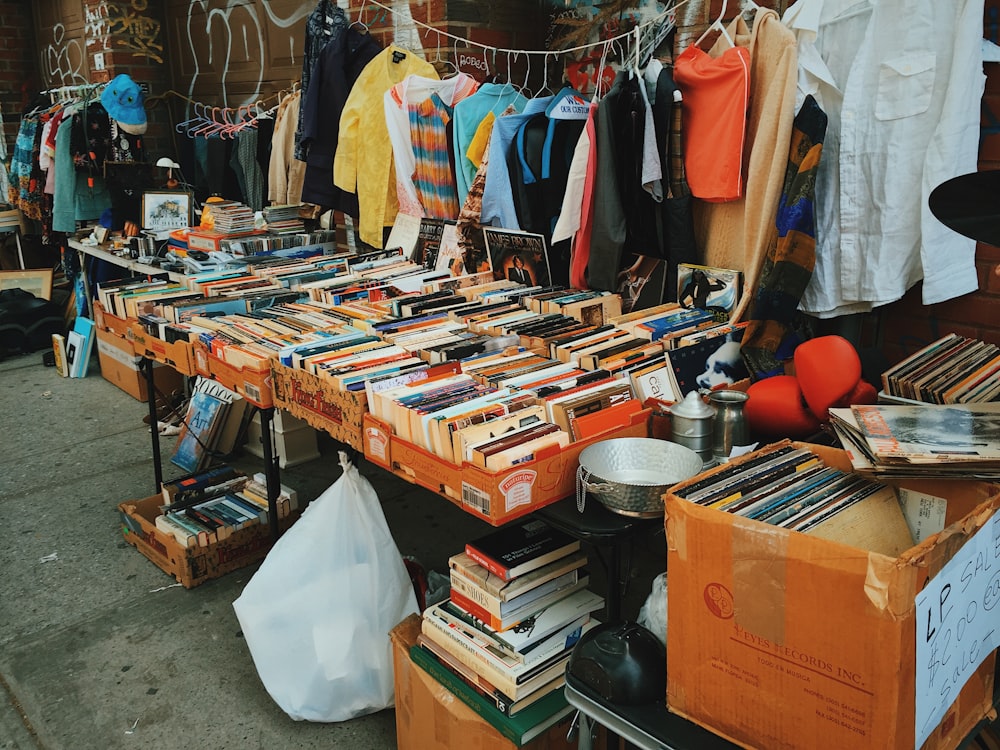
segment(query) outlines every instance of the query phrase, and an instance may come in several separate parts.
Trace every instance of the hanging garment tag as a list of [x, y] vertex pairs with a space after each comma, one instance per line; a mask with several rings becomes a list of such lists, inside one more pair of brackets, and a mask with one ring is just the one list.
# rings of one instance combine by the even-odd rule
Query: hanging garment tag
[[396, 64], [400, 63], [400, 62], [406, 58], [406, 53], [398, 51], [394, 51], [392, 55], [392, 62]]

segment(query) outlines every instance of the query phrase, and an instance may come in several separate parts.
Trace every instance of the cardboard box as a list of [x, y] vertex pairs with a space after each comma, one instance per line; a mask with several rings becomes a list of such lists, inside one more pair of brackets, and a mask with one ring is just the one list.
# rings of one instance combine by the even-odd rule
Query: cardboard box
[[264, 363], [260, 369], [249, 367], [236, 367], [212, 355], [202, 343], [191, 344], [194, 368], [197, 374], [217, 380], [228, 388], [237, 392], [254, 405], [260, 408], [268, 408], [274, 405], [272, 390], [272, 381], [270, 361]]
[[120, 318], [105, 310], [101, 303], [95, 300], [93, 304], [94, 320], [96, 328], [112, 332], [120, 336], [127, 336], [130, 326], [130, 320], [126, 318]]
[[390, 426], [367, 412], [364, 416], [364, 450], [366, 458], [410, 482], [424, 487], [447, 498], [463, 509], [495, 526], [506, 523], [562, 499], [573, 496], [576, 491], [576, 475], [580, 452], [589, 445], [601, 440], [623, 437], [648, 437], [650, 410], [645, 409], [631, 416], [629, 425], [572, 444], [561, 450], [557, 447], [541, 452], [539, 457], [498, 472], [491, 472], [469, 463], [455, 464], [393, 434]]
[[[220, 577], [265, 557], [273, 543], [269, 525], [256, 524], [234, 531], [226, 539], [204, 546], [183, 548], [173, 536], [156, 529], [155, 520], [160, 513], [159, 506], [164, 503], [163, 495], [155, 495], [139, 500], [126, 500], [118, 506], [122, 523], [122, 532], [124, 539], [165, 572], [173, 577], [186, 588], [192, 588], [208, 580]], [[279, 521], [279, 528], [284, 532], [300, 514], [294, 512]]]
[[183, 375], [191, 376], [196, 375], [192, 345], [186, 341], [168, 342], [150, 334], [136, 321], [132, 321], [127, 332], [136, 354], [168, 365]]
[[[96, 333], [98, 354], [102, 377], [140, 401], [148, 401], [147, 379], [139, 364], [142, 358], [136, 355], [129, 340], [108, 330], [97, 328]], [[183, 386], [182, 375], [169, 366], [154, 361], [154, 385], [160, 393], [168, 395]]]
[[334, 438], [359, 450], [363, 450], [362, 433], [363, 415], [368, 412], [366, 392], [362, 391], [357, 392], [336, 390], [328, 380], [303, 370], [291, 368], [272, 360], [272, 383], [274, 404], [306, 422], [314, 428], [325, 431]]
[[[1000, 505], [1000, 488], [992, 483], [954, 480], [902, 479], [890, 484], [947, 501], [946, 528], [895, 558], [699, 506], [677, 497], [672, 491], [723, 468], [719, 467], [677, 485], [665, 498], [669, 605], [667, 633], [668, 667], [667, 708], [745, 747], [765, 750], [870, 748], [912, 750], [915, 745], [916, 635], [915, 596]], [[992, 652], [972, 674], [922, 748], [954, 748], [992, 708], [995, 656]], [[844, 450], [808, 445], [829, 464], [848, 471], [852, 468]]]
[[[397, 745], [400, 750], [515, 750], [516, 746], [430, 675], [411, 661], [409, 651], [420, 632], [420, 617], [412, 614], [390, 632], [393, 653]], [[567, 742], [566, 736], [572, 713], [541, 735], [522, 746], [526, 750], [572, 750], [577, 746]]]

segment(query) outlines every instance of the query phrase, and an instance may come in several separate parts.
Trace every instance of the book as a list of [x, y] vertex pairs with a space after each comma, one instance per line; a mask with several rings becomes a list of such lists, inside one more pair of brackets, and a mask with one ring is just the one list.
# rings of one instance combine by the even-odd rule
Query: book
[[220, 398], [205, 392], [195, 391], [192, 395], [187, 412], [184, 418], [171, 461], [185, 471], [192, 473], [208, 466], [211, 462], [216, 441], [226, 416], [228, 404]]
[[66, 357], [66, 343], [65, 338], [62, 334], [54, 333], [51, 338], [52, 342], [55, 365], [57, 372], [63, 377], [69, 377], [69, 366]]
[[422, 633], [417, 633], [416, 643], [445, 668], [461, 679], [474, 690], [488, 700], [507, 716], [514, 716], [528, 706], [543, 698], [551, 691], [560, 689], [565, 683], [564, 675], [558, 676], [546, 685], [518, 700], [513, 700], [504, 694], [481, 675]]
[[192, 391], [199, 391], [210, 395], [223, 401], [227, 404], [225, 418], [220, 428], [214, 449], [219, 455], [228, 455], [232, 453], [245, 433], [254, 411], [246, 400], [238, 393], [226, 387], [215, 380], [199, 376]]
[[545, 565], [579, 550], [580, 541], [538, 519], [527, 519], [514, 522], [466, 543], [465, 553], [474, 561], [502, 579], [508, 581]]
[[525, 664], [498, 649], [494, 642], [486, 634], [478, 635], [458, 627], [442, 614], [438, 605], [432, 605], [426, 609], [421, 620], [421, 632], [468, 666], [484, 676], [487, 681], [513, 700], [519, 700], [549, 684], [553, 679], [564, 673], [572, 649], [565, 648], [564, 644], [557, 642], [545, 648], [533, 664]]
[[[454, 588], [451, 592], [450, 603], [488, 627], [487, 634], [503, 644], [507, 651], [523, 662], [528, 663], [535, 660], [523, 658], [528, 649], [572, 622], [582, 623], [581, 618], [604, 606], [604, 599], [588, 589], [589, 576], [583, 575], [575, 582], [566, 584], [526, 604], [504, 616], [497, 616], [487, 611]], [[448, 606], [445, 602], [438, 605], [447, 612]]]
[[449, 557], [450, 576], [453, 581], [459, 577], [468, 581], [472, 589], [466, 590], [479, 592], [475, 596], [494, 598], [502, 602], [512, 600], [533, 589], [569, 573], [578, 572], [587, 563], [587, 556], [582, 552], [576, 552], [561, 558], [509, 581], [503, 579], [477, 563], [463, 551]]
[[545, 692], [543, 697], [512, 716], [506, 715], [498, 708], [496, 700], [484, 696], [434, 658], [427, 650], [418, 644], [410, 648], [411, 659], [415, 664], [436, 679], [457, 697], [500, 732], [503, 736], [519, 747], [537, 737], [571, 713], [573, 709], [567, 702], [563, 690], [558, 689], [562, 683], [556, 684]]
[[69, 377], [78, 378], [86, 377], [89, 369], [89, 365], [96, 337], [96, 329], [93, 321], [81, 316], [77, 316], [67, 338], [67, 360], [69, 368]]

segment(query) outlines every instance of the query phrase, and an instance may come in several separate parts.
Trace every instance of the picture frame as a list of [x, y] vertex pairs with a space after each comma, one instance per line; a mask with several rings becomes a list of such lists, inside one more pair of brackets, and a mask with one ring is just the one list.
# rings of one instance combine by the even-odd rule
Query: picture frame
[[193, 195], [190, 191], [168, 190], [148, 190], [143, 192], [142, 201], [142, 230], [159, 231], [185, 228], [191, 226], [192, 219]]
[[54, 271], [50, 269], [33, 269], [9, 271], [0, 271], [0, 290], [20, 288], [31, 293], [36, 297], [47, 300], [51, 300]]

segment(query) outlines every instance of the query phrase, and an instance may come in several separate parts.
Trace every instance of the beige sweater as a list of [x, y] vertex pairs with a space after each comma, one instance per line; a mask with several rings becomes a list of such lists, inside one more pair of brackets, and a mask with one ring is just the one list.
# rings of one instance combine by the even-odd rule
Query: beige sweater
[[302, 190], [306, 163], [294, 159], [294, 141], [298, 120], [301, 92], [297, 91], [283, 98], [276, 113], [268, 175], [268, 199], [275, 204], [297, 203], [301, 201]]
[[[743, 293], [733, 317], [734, 321], [742, 319], [753, 300], [762, 265], [768, 249], [777, 239], [775, 220], [785, 174], [794, 115], [797, 68], [796, 40], [794, 34], [781, 23], [777, 13], [771, 10], [761, 10], [756, 13], [752, 34], [739, 15], [727, 29], [737, 45], [749, 46], [751, 58], [750, 97], [746, 138], [744, 149], [745, 190], [742, 199], [725, 203], [694, 202], [695, 232], [706, 265], [742, 270], [744, 275]], [[727, 43], [722, 37], [709, 53], [713, 56], [719, 54]]]

